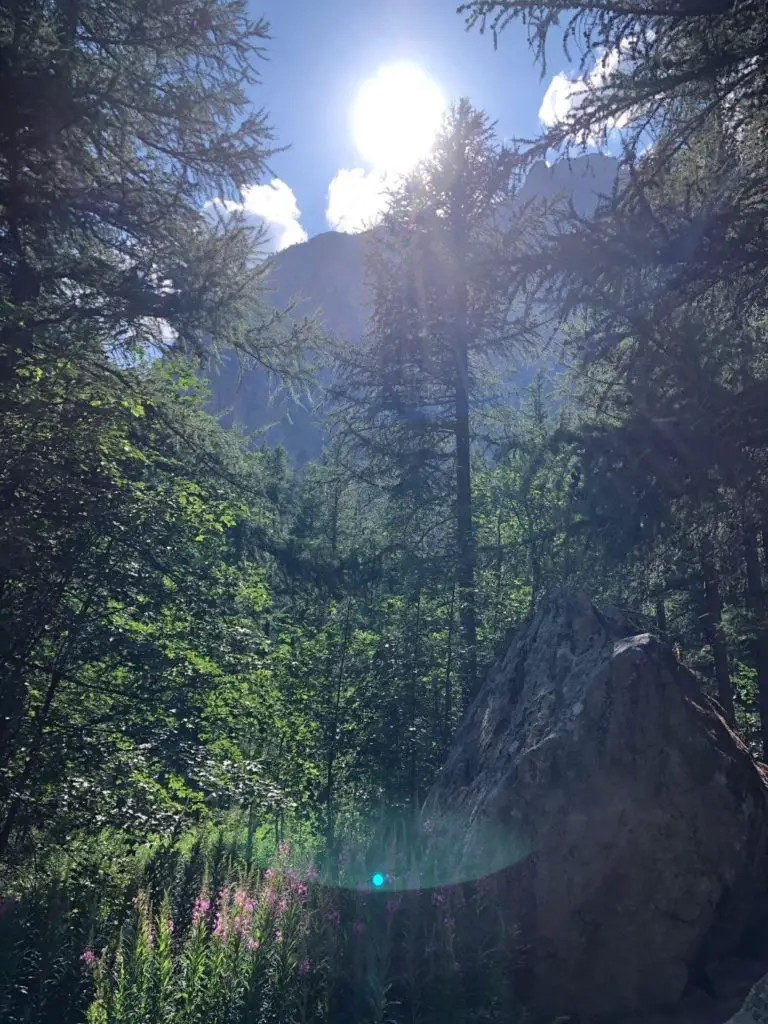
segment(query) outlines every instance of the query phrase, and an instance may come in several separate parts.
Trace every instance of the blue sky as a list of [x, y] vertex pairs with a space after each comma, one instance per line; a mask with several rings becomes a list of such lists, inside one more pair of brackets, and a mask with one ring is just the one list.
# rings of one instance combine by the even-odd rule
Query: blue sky
[[[349, 120], [358, 88], [383, 65], [405, 60], [419, 66], [437, 83], [449, 101], [464, 95], [498, 122], [499, 136], [532, 135], [540, 128], [538, 114], [550, 80], [542, 81], [533, 61], [522, 26], [509, 27], [495, 52], [491, 36], [467, 30], [453, 0], [251, 0], [252, 14], [265, 16], [272, 27], [268, 61], [262, 65], [263, 82], [253, 99], [267, 110], [281, 142], [292, 148], [272, 158], [271, 169], [281, 183], [273, 193], [252, 192], [246, 204], [254, 214], [266, 212], [287, 223], [278, 226], [275, 245], [279, 247], [329, 229], [326, 213], [328, 187], [340, 171], [358, 168], [359, 178], [371, 170], [357, 151]], [[565, 56], [554, 53], [550, 73], [565, 70]]]

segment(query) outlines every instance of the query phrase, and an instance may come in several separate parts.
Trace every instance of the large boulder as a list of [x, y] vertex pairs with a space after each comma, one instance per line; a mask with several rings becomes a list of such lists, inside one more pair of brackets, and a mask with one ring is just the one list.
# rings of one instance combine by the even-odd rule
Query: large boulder
[[740, 1010], [727, 1020], [727, 1024], [768, 1024], [768, 973], [757, 981], [750, 990]]
[[733, 951], [764, 901], [768, 885], [768, 812], [763, 772], [702, 691], [697, 678], [677, 661], [671, 649], [650, 634], [641, 634], [619, 613], [599, 611], [585, 596], [559, 592], [518, 632], [469, 711], [422, 813], [437, 836], [447, 836], [463, 878], [500, 869], [503, 908], [516, 924], [524, 962], [524, 995], [536, 1016], [591, 1015], [649, 1008], [674, 1002], [707, 962]]

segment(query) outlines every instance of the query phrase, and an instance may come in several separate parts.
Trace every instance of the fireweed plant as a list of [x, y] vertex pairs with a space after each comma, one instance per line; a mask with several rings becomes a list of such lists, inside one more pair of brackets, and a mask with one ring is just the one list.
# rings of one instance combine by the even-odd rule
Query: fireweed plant
[[[112, 942], [99, 949], [87, 945], [80, 957], [82, 971], [93, 983], [94, 995], [87, 1012], [88, 1024], [313, 1024], [433, 1022], [510, 1020], [517, 1007], [511, 985], [518, 956], [513, 931], [498, 919], [497, 878], [453, 886], [382, 891], [363, 885], [353, 888], [325, 884], [313, 866], [291, 867], [290, 848], [284, 843], [272, 868], [236, 872], [215, 887], [207, 875], [188, 906], [183, 906], [170, 890], [154, 901], [144, 888], [134, 898], [129, 919]], [[343, 859], [350, 866], [357, 859], [350, 851]]]

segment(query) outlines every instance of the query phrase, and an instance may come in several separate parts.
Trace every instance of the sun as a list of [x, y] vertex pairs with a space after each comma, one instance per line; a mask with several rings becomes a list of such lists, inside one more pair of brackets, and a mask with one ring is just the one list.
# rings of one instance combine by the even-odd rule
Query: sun
[[407, 173], [417, 162], [428, 154], [441, 123], [446, 104], [439, 86], [418, 66], [403, 62], [382, 66], [375, 76], [364, 82], [359, 91], [353, 113], [353, 128], [355, 143], [362, 157], [377, 170], [399, 174]]

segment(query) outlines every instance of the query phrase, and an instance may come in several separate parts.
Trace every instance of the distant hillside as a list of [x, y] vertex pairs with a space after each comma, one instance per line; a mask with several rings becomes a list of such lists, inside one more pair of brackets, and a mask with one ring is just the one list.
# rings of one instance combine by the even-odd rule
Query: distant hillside
[[[272, 260], [272, 270], [269, 281], [270, 299], [277, 308], [285, 308], [293, 302], [297, 315], [316, 314], [327, 329], [350, 341], [362, 339], [366, 318], [365, 283], [365, 252], [370, 240], [370, 233], [352, 235], [335, 232], [326, 232], [276, 254]], [[283, 443], [298, 462], [318, 456], [322, 446], [322, 422], [284, 396], [270, 402], [269, 383], [263, 371], [253, 370], [241, 374], [235, 360], [227, 360], [219, 374], [212, 378], [212, 412], [221, 414], [225, 425], [239, 424], [249, 431], [257, 431], [269, 426], [263, 438], [273, 444]], [[521, 191], [521, 198], [526, 201], [536, 196], [552, 198], [559, 194], [569, 195], [580, 212], [587, 213], [594, 208], [598, 195], [610, 193], [619, 166], [614, 158], [596, 154], [548, 165], [543, 161], [533, 166]]]
[[536, 197], [551, 199], [561, 194], [570, 195], [577, 210], [585, 214], [594, 210], [598, 196], [610, 194], [616, 179], [619, 164], [615, 158], [600, 154], [590, 154], [548, 165], [543, 160], [533, 165], [519, 194], [524, 202]]
[[[365, 326], [364, 278], [365, 250], [369, 237], [367, 233], [354, 235], [328, 231], [284, 250], [273, 257], [267, 298], [278, 309], [293, 307], [296, 316], [316, 315], [326, 328], [341, 337], [351, 340], [361, 339]], [[299, 463], [319, 456], [323, 443], [322, 423], [308, 409], [298, 405], [282, 392], [276, 393], [264, 371], [256, 369], [241, 373], [237, 360], [231, 357], [211, 380], [212, 394], [211, 411], [220, 414], [224, 426], [239, 425], [249, 431], [266, 431], [260, 436], [271, 444], [283, 444]]]
[[327, 327], [336, 333], [351, 340], [361, 338], [365, 327], [364, 288], [365, 251], [370, 239], [369, 233], [351, 235], [330, 231], [280, 252], [274, 258], [270, 282], [276, 307], [284, 307], [298, 298], [297, 310], [298, 314], [320, 313]]

